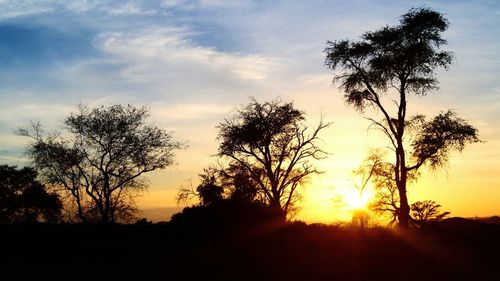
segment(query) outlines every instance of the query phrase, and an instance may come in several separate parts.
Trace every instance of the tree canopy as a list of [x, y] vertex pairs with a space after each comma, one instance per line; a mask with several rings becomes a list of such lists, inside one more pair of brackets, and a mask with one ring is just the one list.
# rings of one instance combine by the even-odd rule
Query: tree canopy
[[28, 152], [35, 167], [47, 182], [57, 185], [68, 197], [71, 204], [75, 205], [77, 217], [84, 222], [92, 221], [106, 223], [130, 220], [135, 211], [135, 197], [147, 186], [141, 175], [157, 169], [163, 169], [173, 164], [175, 150], [182, 148], [183, 144], [173, 140], [172, 134], [158, 127], [146, 123], [149, 113], [148, 108], [120, 105], [93, 107], [80, 106], [78, 111], [65, 119], [65, 134], [44, 134], [39, 124], [34, 124], [31, 128], [20, 129], [19, 134], [32, 137], [33, 141]]

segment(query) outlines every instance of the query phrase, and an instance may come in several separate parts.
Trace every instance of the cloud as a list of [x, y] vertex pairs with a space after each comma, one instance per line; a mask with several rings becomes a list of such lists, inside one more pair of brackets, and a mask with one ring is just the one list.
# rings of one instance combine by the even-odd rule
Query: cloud
[[182, 28], [150, 28], [152, 29], [131, 33], [118, 32], [105, 34], [100, 37], [101, 47], [104, 52], [116, 58], [128, 61], [130, 66], [124, 73], [128, 78], [142, 80], [149, 70], [158, 70], [163, 69], [167, 70], [176, 67], [190, 66], [201, 71], [224, 73], [228, 74], [237, 79], [244, 80], [261, 80], [269, 78], [274, 68], [278, 67], [278, 59], [261, 55], [248, 55], [224, 53], [212, 48], [193, 45], [189, 38], [190, 31]]
[[153, 9], [147, 9], [139, 5], [138, 3], [134, 2], [126, 2], [126, 3], [120, 6], [111, 8], [107, 11], [108, 14], [113, 15], [153, 15], [158, 13], [158, 11]]
[[89, 0], [24, 0], [5, 0], [0, 1], [1, 19], [6, 19], [29, 16], [40, 14], [55, 13], [61, 13], [68, 12], [76, 14], [81, 14], [94, 12], [99, 13], [104, 13], [113, 16], [144, 15], [152, 15], [157, 14], [158, 10], [148, 7], [160, 7], [159, 0], [155, 1], [123, 1], [103, 0], [101, 1]]
[[168, 8], [173, 8], [185, 10], [203, 9], [210, 8], [230, 8], [246, 6], [250, 4], [250, 1], [244, 0], [235, 1], [229, 0], [162, 0], [162, 6]]
[[162, 109], [154, 116], [160, 119], [165, 119], [175, 123], [180, 121], [187, 120], [194, 120], [198, 122], [213, 118], [213, 116], [217, 116], [219, 118], [216, 120], [222, 120], [221, 116], [227, 115], [233, 110], [232, 106], [216, 104], [200, 103], [192, 103], [182, 104], [182, 103], [170, 105], [169, 104], [155, 103], [154, 106]]

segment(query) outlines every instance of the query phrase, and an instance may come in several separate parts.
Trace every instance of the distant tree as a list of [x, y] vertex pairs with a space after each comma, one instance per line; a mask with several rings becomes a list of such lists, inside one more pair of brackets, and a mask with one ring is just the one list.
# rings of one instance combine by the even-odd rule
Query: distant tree
[[416, 223], [420, 224], [431, 221], [439, 221], [441, 220], [450, 214], [450, 212], [443, 212], [439, 209], [441, 209], [441, 205], [440, 205], [434, 201], [430, 200], [426, 200], [422, 201], [417, 201], [411, 205], [411, 217]]
[[44, 185], [36, 180], [37, 174], [33, 168], [27, 167], [19, 169], [14, 166], [0, 165], [0, 223], [38, 222], [55, 222], [59, 221], [62, 207], [62, 203], [58, 195], [54, 193], [49, 193]]
[[389, 215], [389, 224], [391, 225], [398, 222], [399, 206], [399, 199], [393, 173], [394, 168], [393, 164], [385, 161], [385, 152], [379, 149], [376, 149], [371, 151], [368, 157], [363, 162], [358, 169], [354, 170], [354, 175], [361, 178], [361, 184], [356, 184], [356, 188], [360, 193], [360, 197], [370, 181], [375, 191], [375, 196], [370, 202], [369, 209], [381, 215]]
[[262, 202], [262, 200], [256, 200], [257, 193], [257, 189], [254, 183], [246, 172], [236, 166], [222, 167], [217, 167], [213, 166], [203, 170], [203, 173], [198, 175], [200, 179], [200, 183], [195, 189], [190, 181], [189, 186], [181, 187], [177, 195], [177, 203], [180, 204], [190, 205], [191, 201], [195, 200], [199, 206], [208, 206], [224, 200], [243, 201], [247, 203], [251, 203], [255, 201]]
[[353, 211], [352, 219], [351, 220], [351, 224], [356, 227], [363, 229], [369, 226], [371, 218], [370, 214], [364, 209], [357, 209]]
[[360, 200], [362, 200], [363, 195], [367, 188], [370, 182], [375, 182], [381, 175], [381, 170], [384, 164], [383, 160], [379, 151], [375, 151], [369, 155], [369, 156], [357, 169], [353, 171], [353, 176], [360, 178], [360, 181], [354, 183], [354, 187], [359, 195]]
[[[383, 119], [379, 121], [372, 118], [368, 118], [376, 128], [380, 129], [388, 139], [395, 158], [392, 171], [399, 198], [398, 215], [398, 224], [403, 229], [407, 229], [410, 218], [410, 208], [406, 194], [408, 180], [424, 163], [436, 168], [446, 164], [449, 153], [453, 150], [462, 150], [467, 143], [478, 142], [477, 129], [458, 117], [451, 111], [438, 115], [430, 121], [426, 121], [423, 115], [408, 116], [407, 110], [408, 96], [412, 94], [422, 96], [438, 88], [438, 82], [435, 77], [435, 70], [439, 67], [447, 68], [453, 60], [449, 52], [439, 50], [446, 42], [440, 35], [448, 28], [448, 21], [439, 13], [427, 8], [412, 9], [401, 17], [399, 26], [387, 26], [373, 32], [368, 32], [363, 35], [361, 41], [354, 42], [344, 40], [327, 43], [326, 54], [326, 64], [331, 70], [342, 69], [341, 73], [336, 74], [334, 81], [340, 82], [340, 88], [345, 92], [344, 99], [362, 113], [369, 106], [382, 113]], [[392, 96], [389, 104], [384, 103], [383, 98], [386, 95]]]
[[197, 191], [199, 194], [203, 205], [208, 205], [216, 203], [223, 199], [223, 195], [224, 189], [217, 181], [217, 174], [211, 174], [209, 170], [205, 170], [207, 174], [201, 174], [200, 176], [202, 179], [202, 183], [197, 187]]
[[66, 131], [64, 135], [54, 134], [45, 136], [38, 123], [29, 128], [19, 130], [20, 135], [32, 137], [34, 141], [28, 151], [35, 167], [47, 182], [58, 185], [76, 207], [78, 218], [84, 222], [92, 222], [111, 223], [130, 220], [134, 217], [135, 207], [135, 197], [146, 188], [146, 182], [140, 177], [145, 173], [164, 168], [173, 164], [174, 151], [183, 147], [181, 143], [172, 140], [171, 133], [159, 128], [145, 123], [149, 114], [147, 108], [121, 105], [91, 107], [79, 106], [79, 112], [68, 117], [64, 121]]
[[187, 187], [181, 187], [177, 195], [177, 204], [184, 204], [188, 205], [194, 199], [198, 201], [198, 205], [204, 206], [208, 206], [216, 203], [224, 199], [224, 187], [221, 182], [220, 173], [216, 168], [211, 167], [203, 170], [203, 173], [199, 175], [201, 181], [199, 185], [194, 189], [191, 181]]
[[[359, 200], [363, 200], [363, 196], [367, 189], [370, 182], [375, 183], [375, 189], [378, 190], [380, 189], [380, 185], [385, 185], [383, 174], [383, 171], [385, 163], [383, 161], [382, 154], [379, 150], [374, 150], [369, 156], [357, 169], [353, 171], [353, 175], [360, 180], [354, 183], [354, 190], [355, 188], [359, 197]], [[363, 228], [368, 225], [370, 219], [370, 215], [366, 209], [358, 209], [353, 211], [352, 223], [357, 226]]]
[[185, 205], [182, 211], [173, 215], [170, 222], [174, 225], [189, 229], [189, 232], [199, 233], [201, 229], [205, 235], [209, 233], [228, 233], [236, 230], [240, 230], [258, 227], [264, 224], [276, 222], [276, 213], [263, 201], [256, 197], [256, 189], [247, 174], [235, 167], [212, 166], [204, 169], [202, 174], [199, 174], [200, 182], [195, 188], [190, 181], [188, 186], [180, 189], [177, 195], [177, 203]]
[[277, 100], [269, 102], [259, 103], [253, 98], [250, 103], [239, 110], [237, 115], [219, 124], [219, 133], [218, 138], [221, 142], [218, 156], [229, 160], [229, 165], [236, 167], [250, 178], [257, 188], [258, 195], [284, 218], [292, 209], [298, 198], [297, 187], [306, 181], [310, 175], [320, 173], [310, 161], [324, 158], [326, 154], [317, 144], [319, 132], [331, 124], [321, 122], [308, 134], [308, 128], [305, 124], [305, 114], [294, 108], [293, 103], [283, 103]]

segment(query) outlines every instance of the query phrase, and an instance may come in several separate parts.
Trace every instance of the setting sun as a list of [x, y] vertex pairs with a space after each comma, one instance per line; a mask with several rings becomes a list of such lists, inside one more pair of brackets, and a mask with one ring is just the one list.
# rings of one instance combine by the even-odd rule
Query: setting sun
[[353, 192], [349, 192], [344, 195], [344, 200], [346, 204], [349, 209], [362, 209], [367, 208], [367, 206], [371, 198], [371, 196], [370, 196], [366, 193], [360, 195], [356, 190], [351, 191]]

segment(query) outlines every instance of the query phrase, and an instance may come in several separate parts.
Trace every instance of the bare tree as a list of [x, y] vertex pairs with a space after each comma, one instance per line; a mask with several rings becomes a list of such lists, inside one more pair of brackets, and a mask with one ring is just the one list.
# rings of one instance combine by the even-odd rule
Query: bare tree
[[250, 103], [239, 110], [237, 115], [219, 124], [219, 133], [218, 138], [221, 142], [218, 155], [229, 160], [230, 164], [237, 167], [250, 176], [251, 180], [256, 183], [258, 192], [272, 208], [280, 212], [283, 219], [293, 208], [298, 199], [297, 187], [308, 179], [310, 175], [320, 173], [312, 164], [311, 160], [323, 159], [327, 155], [317, 144], [319, 132], [331, 124], [320, 122], [310, 133], [305, 123], [305, 114], [294, 108], [293, 103], [283, 103], [277, 100], [269, 102], [259, 103], [253, 98]]
[[65, 135], [55, 134], [45, 135], [38, 124], [19, 130], [20, 135], [32, 137], [34, 141], [28, 151], [35, 167], [49, 183], [58, 185], [76, 207], [78, 218], [84, 222], [94, 221], [108, 223], [127, 220], [132, 217], [135, 211], [135, 199], [147, 186], [141, 175], [157, 169], [162, 169], [173, 164], [175, 150], [182, 148], [183, 144], [172, 140], [172, 133], [145, 123], [149, 113], [148, 109], [144, 107], [114, 105], [109, 107], [103, 106], [92, 108], [81, 106], [76, 114], [72, 114], [65, 119]]
[[385, 152], [379, 149], [376, 149], [371, 151], [368, 157], [361, 164], [358, 169], [354, 170], [354, 175], [361, 178], [360, 184], [355, 184], [355, 187], [359, 193], [360, 198], [370, 182], [375, 190], [375, 195], [368, 205], [369, 209], [380, 215], [389, 215], [390, 224], [397, 223], [399, 210], [398, 204], [399, 200], [393, 174], [393, 165], [390, 163], [385, 161]]
[[[439, 13], [427, 8], [412, 9], [401, 17], [399, 26], [387, 26], [373, 32], [366, 32], [360, 41], [354, 42], [344, 40], [327, 43], [326, 54], [326, 65], [333, 70], [341, 68], [342, 72], [335, 75], [334, 81], [340, 82], [340, 87], [345, 93], [344, 97], [346, 102], [362, 112], [368, 107], [372, 107], [383, 115], [382, 120], [366, 118], [387, 137], [395, 157], [392, 172], [399, 198], [398, 224], [403, 229], [407, 229], [410, 218], [410, 209], [407, 196], [407, 185], [410, 174], [415, 173], [422, 165], [427, 164], [435, 168], [446, 163], [448, 154], [453, 150], [462, 150], [465, 144], [479, 141], [476, 128], [468, 124], [450, 111], [441, 114], [430, 121], [426, 121], [423, 115], [407, 116], [408, 95], [413, 94], [422, 96], [438, 88], [438, 82], [435, 76], [435, 70], [439, 67], [447, 68], [452, 62], [451, 53], [439, 50], [446, 42], [440, 35], [448, 28], [448, 21]], [[385, 95], [392, 96], [389, 103], [383, 101]]]

